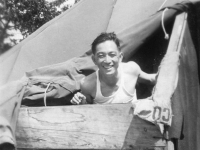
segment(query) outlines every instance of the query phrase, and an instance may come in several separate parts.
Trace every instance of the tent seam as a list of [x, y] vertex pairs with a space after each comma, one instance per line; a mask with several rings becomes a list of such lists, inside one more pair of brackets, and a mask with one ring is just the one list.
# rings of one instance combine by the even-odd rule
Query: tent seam
[[117, 2], [117, 0], [113, 0], [116, 2], [114, 2], [112, 10], [109, 21], [108, 22], [106, 29], [107, 32], [108, 28], [108, 27], [110, 23], [111, 18], [113, 14], [114, 8]]

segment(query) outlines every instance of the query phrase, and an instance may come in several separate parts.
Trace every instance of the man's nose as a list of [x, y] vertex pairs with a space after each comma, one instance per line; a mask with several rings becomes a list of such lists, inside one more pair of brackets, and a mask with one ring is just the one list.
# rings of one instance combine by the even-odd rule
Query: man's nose
[[105, 58], [105, 62], [108, 63], [110, 63], [111, 62], [111, 58], [107, 55]]

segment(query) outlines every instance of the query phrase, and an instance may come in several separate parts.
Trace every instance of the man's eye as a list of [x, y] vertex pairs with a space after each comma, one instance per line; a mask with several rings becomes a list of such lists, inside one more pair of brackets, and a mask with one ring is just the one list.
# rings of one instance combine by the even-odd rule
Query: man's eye
[[111, 53], [110, 55], [111, 57], [115, 57], [117, 55], [115, 53]]
[[105, 56], [103, 55], [98, 55], [99, 58], [103, 58]]

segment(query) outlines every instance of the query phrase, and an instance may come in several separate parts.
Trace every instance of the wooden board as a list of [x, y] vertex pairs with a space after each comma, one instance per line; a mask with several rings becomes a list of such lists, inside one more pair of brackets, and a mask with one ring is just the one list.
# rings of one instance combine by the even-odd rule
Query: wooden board
[[136, 148], [147, 147], [151, 149], [162, 147], [161, 148], [165, 146], [165, 140], [162, 140], [162, 136], [158, 128], [153, 124], [143, 120], [133, 115], [133, 109], [130, 104], [112, 104], [110, 105], [82, 105], [78, 106], [46, 107], [31, 107], [21, 108], [19, 114], [16, 132], [17, 146], [18, 148], [55, 149], [112, 149], [131, 148], [138, 147]]

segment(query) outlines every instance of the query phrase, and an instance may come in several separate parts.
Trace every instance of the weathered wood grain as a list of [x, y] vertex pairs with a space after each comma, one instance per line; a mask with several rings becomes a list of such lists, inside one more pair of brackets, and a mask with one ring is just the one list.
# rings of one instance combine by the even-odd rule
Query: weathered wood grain
[[48, 149], [107, 149], [136, 148], [147, 148], [152, 149], [161, 147], [161, 148], [165, 146], [165, 140], [162, 140], [162, 136], [159, 131], [159, 130], [155, 125], [145, 121], [133, 115], [133, 109], [130, 104], [114, 104], [110, 105], [83, 105], [79, 106], [45, 107], [33, 107], [21, 108], [19, 114], [16, 132], [17, 144], [17, 148]]

